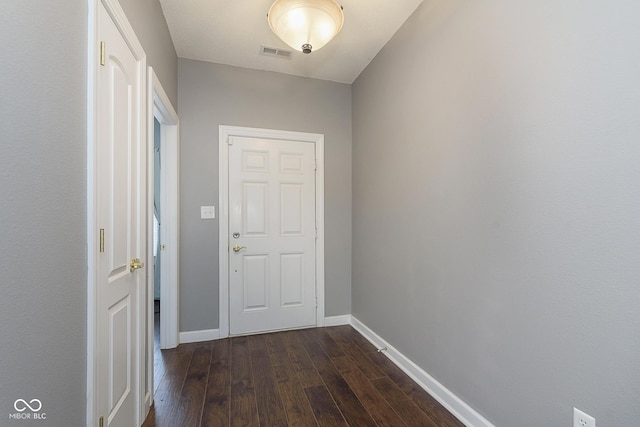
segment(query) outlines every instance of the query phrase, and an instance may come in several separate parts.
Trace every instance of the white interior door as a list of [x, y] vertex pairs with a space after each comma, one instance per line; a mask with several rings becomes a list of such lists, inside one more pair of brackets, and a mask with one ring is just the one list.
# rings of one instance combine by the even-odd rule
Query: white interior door
[[316, 285], [315, 148], [313, 143], [263, 138], [231, 136], [229, 140], [229, 301], [230, 333], [235, 335], [316, 325]]
[[97, 160], [96, 186], [97, 220], [100, 245], [97, 261], [97, 288], [96, 292], [97, 310], [97, 385], [97, 415], [103, 418], [104, 426], [131, 427], [137, 423], [137, 404], [139, 365], [136, 361], [139, 355], [141, 338], [139, 332], [141, 290], [145, 282], [145, 270], [140, 271], [143, 265], [139, 258], [144, 258], [145, 224], [142, 216], [144, 203], [144, 170], [141, 129], [141, 65], [100, 1], [98, 13], [98, 36], [105, 44], [104, 65], [99, 67], [97, 78]]

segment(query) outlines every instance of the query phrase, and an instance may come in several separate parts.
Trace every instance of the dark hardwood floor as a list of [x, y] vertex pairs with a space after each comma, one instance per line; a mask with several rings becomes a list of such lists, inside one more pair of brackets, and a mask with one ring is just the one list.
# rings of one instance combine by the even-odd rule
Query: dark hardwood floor
[[204, 343], [184, 344], [173, 350], [157, 351], [155, 403], [142, 427], [303, 426], [315, 426], [434, 426], [457, 427], [464, 426], [435, 400], [350, 326], [337, 326], [232, 338]]

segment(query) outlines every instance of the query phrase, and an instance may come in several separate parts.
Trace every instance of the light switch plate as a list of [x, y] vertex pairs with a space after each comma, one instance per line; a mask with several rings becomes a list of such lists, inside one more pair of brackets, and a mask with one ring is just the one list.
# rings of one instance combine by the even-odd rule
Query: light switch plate
[[201, 219], [215, 219], [215, 207], [213, 206], [201, 206]]
[[574, 419], [573, 426], [576, 427], [596, 427], [596, 422], [595, 418], [578, 409], [574, 407], [573, 410], [573, 421]]

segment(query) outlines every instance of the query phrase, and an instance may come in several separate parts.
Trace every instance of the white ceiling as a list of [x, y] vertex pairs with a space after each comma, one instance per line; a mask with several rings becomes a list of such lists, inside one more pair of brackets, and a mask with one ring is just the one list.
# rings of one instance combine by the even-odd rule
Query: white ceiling
[[270, 31], [266, 16], [273, 0], [160, 0], [177, 53], [179, 57], [256, 69], [273, 71], [302, 76], [347, 83], [351, 84], [423, 0], [337, 0], [344, 8], [345, 21], [342, 31], [328, 45], [307, 55], [294, 50], [291, 60], [261, 55], [260, 45], [292, 50]]

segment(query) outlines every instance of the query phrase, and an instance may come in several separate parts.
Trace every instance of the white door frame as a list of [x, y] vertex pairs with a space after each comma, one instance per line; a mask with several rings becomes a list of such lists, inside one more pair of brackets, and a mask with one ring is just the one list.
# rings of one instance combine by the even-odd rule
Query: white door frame
[[[179, 118], [154, 71], [149, 67], [151, 86], [149, 92], [149, 103], [154, 106], [149, 118], [149, 128], [153, 129], [155, 116], [161, 125], [161, 194], [162, 242], [165, 246], [163, 253], [161, 299], [161, 315], [163, 320], [160, 331], [161, 339], [160, 347], [163, 349], [174, 348], [179, 344], [179, 216]], [[153, 183], [150, 179], [150, 208], [153, 213]], [[150, 138], [149, 162], [153, 167], [153, 151]], [[150, 281], [151, 288], [153, 292], [153, 281]]]
[[280, 139], [314, 143], [317, 168], [315, 179], [316, 191], [316, 226], [318, 230], [318, 237], [316, 241], [316, 296], [317, 300], [316, 321], [316, 326], [324, 326], [325, 303], [324, 290], [325, 285], [324, 264], [324, 135], [318, 134], [277, 130], [220, 125], [219, 130], [219, 334], [221, 339], [229, 336], [229, 231], [228, 203], [229, 177], [229, 137], [234, 136], [273, 139]]
[[[149, 106], [147, 122], [147, 162], [148, 174], [147, 201], [148, 223], [147, 260], [153, 260], [153, 223], [154, 201], [154, 119], [157, 119], [161, 126], [160, 142], [161, 162], [161, 186], [160, 202], [161, 232], [163, 248], [161, 270], [162, 282], [160, 300], [161, 321], [160, 326], [160, 349], [175, 348], [178, 344], [179, 292], [179, 208], [179, 119], [177, 114], [152, 67], [148, 67], [148, 77], [147, 102]], [[146, 301], [147, 313], [147, 346], [145, 404], [145, 415], [147, 414], [153, 401], [154, 385], [154, 276], [150, 261], [147, 277], [147, 297]]]
[[[97, 297], [98, 234], [96, 228], [98, 220], [97, 203], [97, 167], [99, 160], [96, 154], [98, 137], [97, 96], [98, 92], [97, 79], [99, 63], [98, 14], [99, 2], [102, 3], [139, 63], [140, 86], [139, 91], [139, 118], [144, 119], [146, 111], [146, 55], [123, 10], [117, 0], [88, 0], [87, 54], [87, 394], [86, 427], [94, 427], [100, 415], [96, 413], [98, 392], [97, 363], [98, 358], [97, 337], [98, 320]], [[146, 363], [144, 359], [144, 339], [146, 322], [144, 317], [145, 303], [144, 305], [143, 287], [139, 287], [136, 309], [138, 313], [134, 320], [138, 338], [135, 351], [137, 352], [136, 369], [139, 374], [136, 380], [137, 384], [136, 409], [137, 424], [141, 425], [144, 414], [144, 368]], [[142, 120], [139, 124], [141, 152], [146, 150], [146, 127]], [[143, 228], [146, 228], [146, 213], [142, 212]], [[148, 267], [138, 273], [148, 274]]]

